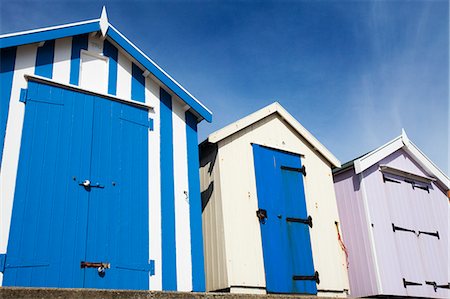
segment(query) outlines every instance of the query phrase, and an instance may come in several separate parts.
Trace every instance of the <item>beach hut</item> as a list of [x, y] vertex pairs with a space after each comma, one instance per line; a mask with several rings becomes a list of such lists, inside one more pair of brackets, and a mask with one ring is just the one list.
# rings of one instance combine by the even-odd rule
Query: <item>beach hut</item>
[[278, 103], [274, 103], [213, 133], [200, 146], [200, 174], [202, 198], [206, 285], [207, 290], [247, 293], [298, 293], [340, 296], [346, 296], [348, 283], [345, 253], [339, 239], [339, 220], [332, 178], [332, 167], [340, 167], [340, 162], [308, 131]]
[[342, 222], [343, 238], [347, 247], [349, 256], [349, 278], [351, 295], [359, 297], [372, 296], [384, 296], [449, 298], [449, 244], [448, 236], [449, 206], [448, 191], [450, 186], [448, 177], [412, 142], [403, 130], [401, 135], [377, 149], [345, 164], [339, 169], [334, 169], [334, 179], [340, 218]]
[[109, 23], [105, 8], [98, 19], [15, 33], [0, 36], [1, 60], [0, 78], [1, 82], [0, 155], [0, 280], [4, 286], [64, 287], [204, 291], [204, 273], [198, 162], [197, 123], [203, 120], [211, 121], [211, 112], [113, 26]]

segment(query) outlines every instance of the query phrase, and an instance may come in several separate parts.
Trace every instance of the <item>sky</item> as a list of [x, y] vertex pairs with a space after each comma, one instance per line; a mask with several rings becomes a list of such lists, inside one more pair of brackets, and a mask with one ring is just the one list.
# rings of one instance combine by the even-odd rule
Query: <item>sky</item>
[[446, 174], [450, 173], [449, 106], [449, 1], [299, 1], [180, 1], [79, 1], [44, 1], [0, 0], [0, 34], [97, 18], [100, 16], [102, 6], [106, 5], [110, 22], [213, 112], [213, 123], [202, 122], [199, 126], [199, 142], [215, 131], [275, 101], [283, 106], [343, 163], [382, 145], [401, 134], [401, 128], [405, 129], [410, 139]]

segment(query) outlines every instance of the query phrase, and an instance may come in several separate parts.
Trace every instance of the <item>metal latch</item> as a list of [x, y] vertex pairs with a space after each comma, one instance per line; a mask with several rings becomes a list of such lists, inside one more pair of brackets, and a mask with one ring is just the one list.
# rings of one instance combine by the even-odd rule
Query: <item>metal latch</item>
[[407, 286], [419, 286], [423, 284], [415, 282], [409, 281], [408, 281], [404, 278], [403, 277], [403, 282], [404, 288], [407, 288]]
[[256, 212], [256, 216], [257, 216], [261, 224], [265, 224], [266, 222], [267, 217], [268, 219], [267, 215], [267, 211], [264, 209], [258, 209]]
[[89, 262], [81, 261], [80, 266], [80, 268], [97, 268], [98, 274], [103, 277], [105, 274], [105, 269], [110, 269], [110, 263], [98, 262]]
[[307, 216], [309, 217], [305, 219], [300, 218], [296, 218], [288, 217], [286, 219], [287, 222], [294, 222], [299, 223], [306, 224], [312, 228], [312, 218], [311, 216]]
[[300, 172], [301, 173], [305, 176], [306, 176], [306, 169], [304, 165], [300, 168], [285, 166], [280, 166], [281, 169], [284, 170]]
[[293, 276], [293, 280], [310, 280], [314, 281], [318, 284], [320, 284], [319, 274], [316, 270], [314, 275], [307, 276], [301, 275], [295, 275]]
[[103, 189], [104, 187], [105, 186], [98, 184], [100, 183], [97, 183], [93, 185], [92, 185], [90, 180], [84, 180], [83, 182], [79, 182], [79, 185], [84, 187], [84, 188], [88, 190], [92, 188], [99, 188]]

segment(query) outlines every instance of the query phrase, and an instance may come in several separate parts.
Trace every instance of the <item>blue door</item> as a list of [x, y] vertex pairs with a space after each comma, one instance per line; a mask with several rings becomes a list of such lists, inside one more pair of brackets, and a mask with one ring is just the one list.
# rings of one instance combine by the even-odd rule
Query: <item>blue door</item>
[[151, 269], [148, 258], [148, 114], [147, 110], [75, 91], [30, 81], [25, 99], [25, 115], [14, 203], [4, 270], [3, 286], [116, 288], [127, 289], [149, 289], [148, 274]]
[[267, 291], [273, 293], [292, 293], [317, 294], [318, 273], [314, 269], [309, 230], [312, 226], [312, 219], [307, 213], [302, 175], [306, 174], [304, 167], [302, 168], [300, 156], [295, 154], [285, 152], [254, 144], [253, 149], [259, 211], [255, 212], [260, 222], [262, 239], [266, 286]]

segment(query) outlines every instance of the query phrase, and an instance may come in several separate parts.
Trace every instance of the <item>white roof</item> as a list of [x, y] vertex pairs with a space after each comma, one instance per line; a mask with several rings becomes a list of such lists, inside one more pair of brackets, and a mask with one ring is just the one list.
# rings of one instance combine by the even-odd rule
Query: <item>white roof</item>
[[334, 167], [340, 167], [341, 165], [340, 161], [306, 129], [289, 113], [277, 102], [271, 104], [239, 120], [209, 135], [207, 140], [211, 143], [216, 143], [261, 120], [275, 113], [277, 113], [309, 143], [310, 143], [312, 147], [330, 162]]
[[354, 162], [355, 173], [357, 174], [362, 172], [399, 149], [403, 149], [426, 171], [428, 175], [435, 178], [448, 189], [450, 189], [450, 178], [434, 164], [412, 141], [411, 142], [403, 129], [402, 134], [384, 145], [357, 159]]

